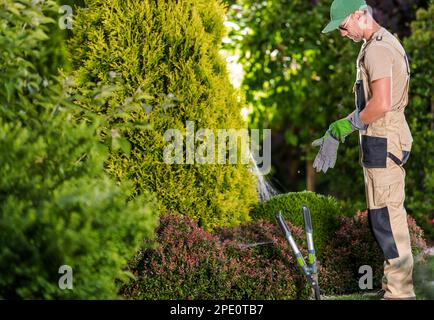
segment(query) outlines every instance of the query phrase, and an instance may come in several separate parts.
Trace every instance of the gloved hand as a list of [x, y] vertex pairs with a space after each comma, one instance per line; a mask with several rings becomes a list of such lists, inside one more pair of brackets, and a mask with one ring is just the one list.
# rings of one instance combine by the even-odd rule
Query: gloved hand
[[321, 138], [316, 140], [312, 143], [312, 146], [320, 146], [320, 149], [314, 161], [313, 166], [317, 172], [323, 171], [325, 173], [329, 168], [333, 168], [336, 162], [337, 155], [337, 151], [339, 146], [339, 140], [331, 135], [328, 130], [325, 135]]
[[352, 127], [350, 122], [347, 118], [343, 118], [332, 123], [329, 127], [330, 134], [341, 142], [344, 143], [345, 141], [345, 137], [355, 131]]
[[334, 122], [329, 126], [329, 130], [331, 134], [342, 142], [345, 142], [345, 137], [357, 130], [364, 130], [368, 127], [360, 119], [359, 111], [357, 109], [350, 114], [350, 115], [345, 118], [338, 120]]
[[340, 141], [345, 143], [345, 137], [357, 130], [366, 130], [368, 126], [361, 121], [358, 109], [357, 109], [345, 118], [336, 121], [332, 123], [326, 133], [322, 138], [316, 140], [311, 144], [314, 146], [320, 146], [320, 149], [314, 161], [313, 167], [315, 168], [317, 172], [323, 171], [325, 173], [329, 168], [333, 168], [335, 164], [337, 156], [337, 152]]

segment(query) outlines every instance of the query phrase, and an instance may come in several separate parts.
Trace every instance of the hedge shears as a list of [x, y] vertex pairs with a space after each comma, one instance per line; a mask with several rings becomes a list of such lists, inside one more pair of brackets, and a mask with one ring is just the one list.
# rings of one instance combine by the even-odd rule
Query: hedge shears
[[308, 249], [308, 264], [307, 264], [296, 243], [280, 211], [275, 216], [282, 231], [286, 239], [289, 243], [292, 249], [296, 259], [298, 265], [301, 269], [307, 278], [310, 284], [313, 289], [315, 298], [317, 300], [321, 300], [320, 294], [320, 290], [318, 282], [317, 267], [316, 257], [315, 252], [313, 238], [313, 231], [310, 212], [309, 208], [303, 204], [302, 208], [304, 220], [305, 233], [306, 233]]

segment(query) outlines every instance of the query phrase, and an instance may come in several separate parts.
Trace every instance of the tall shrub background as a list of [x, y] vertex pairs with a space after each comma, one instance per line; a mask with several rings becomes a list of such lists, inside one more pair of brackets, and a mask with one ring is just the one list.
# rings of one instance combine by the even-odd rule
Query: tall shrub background
[[[155, 1], [123, 0], [89, 0], [84, 2], [88, 8], [79, 10], [75, 16], [75, 27], [69, 45], [70, 56], [75, 70], [74, 75], [80, 93], [86, 96], [95, 83], [105, 84], [116, 84], [117, 88], [106, 104], [98, 108], [90, 103], [82, 102], [82, 107], [109, 118], [109, 126], [123, 127], [119, 131], [125, 138], [123, 152], [112, 150], [106, 169], [120, 181], [131, 179], [134, 183], [133, 195], [140, 195], [145, 188], [154, 191], [163, 205], [163, 209], [172, 210], [198, 218], [208, 228], [223, 225], [235, 225], [249, 220], [248, 211], [257, 201], [254, 178], [245, 165], [185, 164], [166, 164], [163, 160], [163, 151], [169, 142], [165, 141], [164, 134], [167, 129], [178, 129], [185, 134], [186, 121], [194, 121], [195, 129], [206, 128], [213, 130], [226, 128], [239, 129], [247, 127], [240, 115], [242, 104], [240, 96], [230, 83], [224, 59], [218, 53], [225, 30], [223, 25], [224, 7], [218, 0]], [[127, 108], [123, 107], [128, 97], [132, 97]]]
[[417, 11], [417, 19], [411, 23], [412, 35], [406, 38], [404, 44], [409, 52], [412, 71], [412, 77], [410, 91], [410, 99], [406, 115], [407, 115], [414, 139], [411, 160], [409, 159], [407, 170], [407, 198], [406, 203], [409, 213], [413, 215], [421, 226], [425, 229], [426, 235], [432, 239], [434, 238], [434, 123], [434, 98], [432, 90], [433, 86], [433, 68], [432, 57], [434, 37], [433, 23], [434, 17], [434, 3], [432, 0], [428, 9], [421, 9]]

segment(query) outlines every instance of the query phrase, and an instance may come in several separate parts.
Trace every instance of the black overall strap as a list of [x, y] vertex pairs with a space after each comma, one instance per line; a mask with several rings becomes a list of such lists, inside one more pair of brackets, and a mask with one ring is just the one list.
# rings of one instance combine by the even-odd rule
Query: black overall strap
[[389, 152], [388, 153], [388, 157], [394, 161], [398, 166], [401, 166], [403, 163], [400, 159], [393, 154]]

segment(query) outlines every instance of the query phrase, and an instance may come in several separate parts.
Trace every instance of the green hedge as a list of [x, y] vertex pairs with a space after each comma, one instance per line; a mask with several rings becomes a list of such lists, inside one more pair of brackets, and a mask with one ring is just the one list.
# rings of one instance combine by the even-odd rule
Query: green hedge
[[[62, 44], [61, 37], [50, 38], [50, 33], [57, 29], [54, 21], [46, 18], [57, 14], [57, 6], [51, 1], [35, 3], [6, 0], [0, 3], [0, 44], [8, 49], [0, 51], [0, 160], [1, 167], [0, 182], [0, 299], [89, 299], [117, 297], [116, 279], [124, 279], [127, 275], [122, 269], [147, 237], [152, 238], [157, 217], [153, 197], [147, 193], [128, 202], [131, 186], [128, 182], [116, 183], [104, 171], [103, 165], [108, 155], [108, 149], [99, 142], [97, 118], [92, 125], [83, 122], [77, 124], [68, 111], [72, 101], [65, 96], [56, 73], [55, 61], [62, 61], [62, 57], [54, 56], [62, 52], [47, 49], [54, 44], [60, 48]], [[60, 290], [58, 283], [60, 279], [59, 268], [65, 264], [72, 268], [72, 289]], [[34, 65], [38, 61], [52, 61], [53, 65], [46, 69]]]
[[[17, 123], [6, 123], [0, 119], [0, 160], [2, 167], [0, 178], [0, 298], [7, 299], [23, 298], [28, 299], [94, 299], [116, 298], [115, 279], [124, 277], [121, 269], [134, 254], [142, 242], [143, 238], [152, 236], [156, 218], [152, 197], [143, 195], [127, 203], [130, 185], [126, 184], [118, 185], [103, 173], [103, 159], [97, 150], [99, 142], [88, 138], [96, 132], [83, 126], [76, 126], [60, 116], [36, 129], [27, 128]], [[73, 290], [60, 290], [57, 282], [61, 276], [58, 271], [61, 265], [69, 265], [73, 270]], [[87, 154], [85, 162], [79, 160], [83, 154]]]
[[85, 96], [90, 96], [89, 91], [97, 85], [115, 85], [116, 89], [105, 105], [96, 106], [86, 101], [80, 101], [84, 108], [105, 116], [109, 119], [109, 129], [113, 126], [124, 127], [118, 131], [125, 137], [126, 154], [113, 149], [107, 164], [108, 171], [119, 180], [131, 179], [134, 183], [134, 196], [146, 189], [154, 190], [165, 208], [200, 219], [207, 228], [225, 225], [235, 225], [249, 220], [249, 210], [258, 200], [255, 188], [255, 179], [245, 165], [189, 164], [165, 164], [162, 151], [169, 143], [163, 138], [166, 129], [178, 129], [184, 134], [187, 121], [194, 121], [195, 129], [206, 128], [213, 130], [229, 128], [238, 129], [247, 128], [247, 124], [242, 120], [240, 112], [242, 106], [239, 95], [230, 83], [224, 59], [219, 53], [225, 29], [223, 22], [225, 10], [219, 0], [156, 1], [144, 0], [86, 0], [87, 9], [77, 11], [74, 16], [73, 36], [69, 43], [70, 56], [75, 70], [74, 76], [79, 92]]
[[330, 196], [318, 195], [312, 192], [304, 191], [284, 194], [276, 196], [265, 202], [261, 203], [252, 210], [251, 214], [254, 219], [267, 219], [277, 223], [275, 219], [275, 214], [280, 210], [286, 221], [290, 222], [296, 226], [304, 228], [304, 224], [302, 210], [302, 204], [307, 205], [310, 210], [312, 221], [314, 242], [318, 257], [322, 257], [324, 245], [328, 242], [338, 226], [338, 217], [343, 216], [343, 214], [337, 200]]

